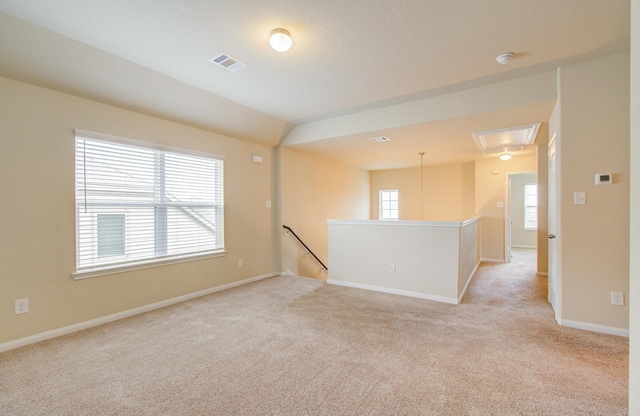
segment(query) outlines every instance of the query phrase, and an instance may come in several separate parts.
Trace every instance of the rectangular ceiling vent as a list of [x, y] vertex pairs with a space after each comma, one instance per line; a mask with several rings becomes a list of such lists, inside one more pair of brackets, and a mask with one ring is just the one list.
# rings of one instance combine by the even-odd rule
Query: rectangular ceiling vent
[[484, 154], [490, 154], [504, 152], [524, 150], [525, 146], [533, 144], [536, 138], [541, 123], [533, 124], [472, 133], [473, 138], [480, 151]]
[[246, 67], [246, 64], [234, 58], [227, 54], [222, 53], [210, 59], [210, 62], [225, 68], [232, 72], [236, 72]]
[[385, 136], [379, 136], [381, 137], [377, 137], [368, 139], [369, 141], [377, 143], [385, 142], [390, 141], [390, 138], [389, 138]]

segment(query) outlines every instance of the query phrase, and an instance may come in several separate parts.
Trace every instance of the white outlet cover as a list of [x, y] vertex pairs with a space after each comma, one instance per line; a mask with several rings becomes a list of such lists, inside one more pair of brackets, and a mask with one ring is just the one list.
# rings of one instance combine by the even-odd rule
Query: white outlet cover
[[14, 313], [15, 315], [27, 313], [28, 311], [28, 299], [23, 299], [19, 300], [15, 300], [14, 305]]
[[611, 292], [611, 304], [615, 306], [624, 306], [624, 294], [621, 292]]

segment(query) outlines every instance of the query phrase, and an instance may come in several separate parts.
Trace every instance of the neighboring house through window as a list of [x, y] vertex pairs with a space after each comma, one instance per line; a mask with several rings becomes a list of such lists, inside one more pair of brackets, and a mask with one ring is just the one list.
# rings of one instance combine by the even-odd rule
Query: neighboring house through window
[[398, 220], [398, 189], [394, 190], [381, 190], [379, 194], [379, 220]]

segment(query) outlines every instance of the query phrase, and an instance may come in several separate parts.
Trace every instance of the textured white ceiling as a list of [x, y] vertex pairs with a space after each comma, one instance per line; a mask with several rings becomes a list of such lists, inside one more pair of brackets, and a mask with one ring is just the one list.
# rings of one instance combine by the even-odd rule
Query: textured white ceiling
[[[218, 110], [225, 106], [235, 114], [258, 119], [256, 128], [266, 130], [269, 138], [260, 140], [254, 131], [235, 133], [239, 137], [274, 144], [287, 134], [289, 123], [301, 124], [550, 70], [559, 65], [624, 51], [629, 49], [629, 0], [337, 0], [147, 0], [125, 1], [87, 0], [0, 0], [0, 11], [5, 13], [0, 30], [0, 75], [55, 88], [232, 134], [234, 129], [215, 119]], [[283, 27], [291, 31], [295, 44], [287, 54], [270, 50], [267, 39], [272, 28]], [[179, 100], [159, 107], [157, 97], [146, 99], [148, 91], [162, 92], [162, 88], [183, 97], [199, 96], [207, 112]], [[249, 65], [233, 74], [207, 61], [223, 51]], [[98, 76], [100, 83], [77, 85], [89, 68], [98, 64], [109, 70]], [[510, 50], [517, 55], [509, 66], [497, 65], [494, 57]], [[37, 38], [28, 22], [44, 29]], [[39, 56], [46, 56], [39, 66], [34, 64]], [[146, 77], [144, 71], [153, 71], [157, 75]], [[113, 94], [120, 88], [129, 94]], [[126, 79], [130, 72], [135, 82]]]

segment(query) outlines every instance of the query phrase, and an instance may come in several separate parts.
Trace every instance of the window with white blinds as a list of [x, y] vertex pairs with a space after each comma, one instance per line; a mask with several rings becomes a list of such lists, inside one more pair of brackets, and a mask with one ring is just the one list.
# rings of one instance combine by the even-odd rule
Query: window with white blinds
[[76, 131], [76, 210], [77, 274], [146, 265], [216, 254], [224, 251], [223, 156], [197, 154], [177, 149], [160, 149], [134, 142], [105, 139], [102, 135]]
[[537, 230], [537, 184], [524, 184], [524, 230]]

